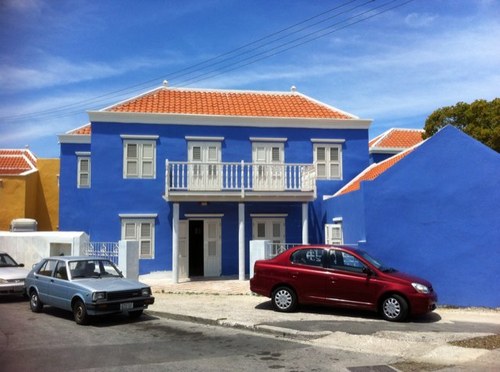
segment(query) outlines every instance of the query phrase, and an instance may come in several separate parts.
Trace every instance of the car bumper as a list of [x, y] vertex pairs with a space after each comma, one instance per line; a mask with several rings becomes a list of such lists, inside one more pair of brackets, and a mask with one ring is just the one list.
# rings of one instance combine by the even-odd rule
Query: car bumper
[[25, 292], [25, 287], [24, 280], [22, 281], [9, 283], [0, 285], [0, 294], [2, 295], [15, 294], [24, 294]]
[[411, 314], [415, 316], [422, 315], [426, 314], [433, 311], [437, 308], [437, 303], [438, 299], [437, 294], [434, 292], [430, 294], [416, 294], [410, 298]]
[[109, 314], [113, 313], [135, 311], [147, 309], [148, 306], [154, 304], [155, 298], [151, 296], [152, 297], [140, 298], [136, 298], [125, 300], [116, 301], [110, 302], [103, 302], [87, 304], [86, 303], [88, 315], [98, 315]]

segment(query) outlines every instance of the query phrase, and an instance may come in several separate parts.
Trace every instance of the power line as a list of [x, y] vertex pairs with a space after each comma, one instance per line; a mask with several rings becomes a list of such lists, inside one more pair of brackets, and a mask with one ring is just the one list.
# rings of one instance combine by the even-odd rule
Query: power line
[[[372, 18], [413, 1], [409, 0], [352, 22], [339, 26], [342, 24], [385, 7], [399, 0], [391, 0], [382, 4], [329, 25], [325, 27], [289, 41], [273, 46], [277, 42], [291, 37], [291, 36], [361, 7], [376, 0], [368, 0], [360, 4], [355, 5], [349, 9], [335, 14], [294, 31], [290, 30], [357, 2], [359, 0], [350, 0], [314, 16], [232, 50], [209, 59], [181, 69], [166, 75], [170, 77], [170, 81], [198, 73], [198, 75], [182, 80], [173, 86], [186, 86], [247, 66], [282, 53]], [[164, 78], [165, 75], [147, 81], [85, 100], [50, 109], [24, 114], [13, 115], [2, 118], [1, 120], [13, 120], [28, 119], [33, 116], [37, 119], [52, 117], [56, 118], [68, 116], [82, 112], [83, 107], [91, 103], [98, 103], [115, 99], [119, 96], [123, 96], [137, 90], [135, 88], [142, 87]], [[208, 68], [223, 64], [227, 65], [204, 72]], [[232, 60], [247, 54], [251, 55], [233, 62]], [[292, 31], [271, 41], [273, 37], [284, 34], [287, 31]], [[256, 46], [252, 49], [245, 50], [251, 46]], [[255, 52], [265, 49], [259, 53]]]

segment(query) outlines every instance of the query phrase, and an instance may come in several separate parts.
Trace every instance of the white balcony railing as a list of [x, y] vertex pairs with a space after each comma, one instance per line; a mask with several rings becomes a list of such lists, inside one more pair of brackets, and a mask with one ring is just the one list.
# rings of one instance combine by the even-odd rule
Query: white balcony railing
[[177, 162], [166, 161], [165, 187], [165, 195], [168, 196], [171, 192], [202, 191], [232, 191], [244, 193], [248, 191], [294, 191], [311, 192], [315, 191], [315, 167], [311, 164], [270, 164], [237, 162], [223, 163]]

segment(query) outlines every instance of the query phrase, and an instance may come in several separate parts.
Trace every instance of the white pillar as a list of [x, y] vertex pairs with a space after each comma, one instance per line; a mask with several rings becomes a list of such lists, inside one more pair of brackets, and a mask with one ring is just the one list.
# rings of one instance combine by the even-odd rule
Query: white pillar
[[302, 206], [302, 244], [307, 244], [309, 243], [308, 238], [308, 203], [303, 203]]
[[178, 267], [179, 248], [178, 245], [179, 239], [178, 241], [179, 223], [179, 204], [174, 202], [173, 206], [172, 229], [172, 280], [174, 283], [178, 283], [179, 276]]
[[245, 280], [245, 203], [238, 203], [239, 229], [239, 259], [239, 280]]

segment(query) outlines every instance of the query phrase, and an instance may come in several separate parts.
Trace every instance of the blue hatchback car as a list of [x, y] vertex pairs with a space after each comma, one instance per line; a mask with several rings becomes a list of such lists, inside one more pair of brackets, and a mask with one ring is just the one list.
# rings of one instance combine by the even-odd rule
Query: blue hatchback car
[[154, 303], [154, 298], [151, 294], [151, 288], [146, 285], [135, 280], [125, 279], [117, 267], [109, 259], [93, 257], [80, 257], [58, 256], [44, 259], [33, 268], [28, 275], [25, 282], [26, 290], [30, 300], [30, 307], [33, 312], [41, 312], [44, 305], [48, 305], [67, 310], [72, 311], [77, 324], [87, 324], [90, 316], [126, 312], [132, 318], [138, 318], [148, 306]]

